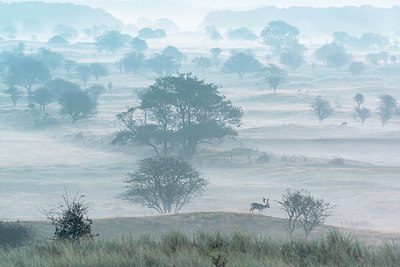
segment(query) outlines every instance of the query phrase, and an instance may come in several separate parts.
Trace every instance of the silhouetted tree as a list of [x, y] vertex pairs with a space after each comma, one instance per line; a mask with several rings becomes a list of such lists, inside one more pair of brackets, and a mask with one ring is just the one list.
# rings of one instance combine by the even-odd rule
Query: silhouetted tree
[[97, 81], [99, 77], [104, 77], [108, 75], [108, 71], [104, 64], [98, 63], [91, 63], [89, 66], [91, 75], [95, 78], [96, 82]]
[[126, 74], [133, 73], [135, 74], [140, 72], [145, 66], [145, 58], [143, 54], [142, 53], [134, 52], [130, 52], [132, 53], [128, 53], [125, 57], [120, 60], [122, 68], [122, 69]]
[[134, 50], [138, 53], [143, 53], [148, 47], [146, 41], [140, 39], [136, 37], [135, 38], [134, 37], [130, 43], [130, 44]]
[[82, 89], [77, 84], [64, 80], [60, 78], [56, 78], [46, 83], [45, 87], [48, 88], [52, 95], [58, 100], [66, 93], [74, 91], [78, 91]]
[[160, 214], [173, 212], [177, 213], [181, 210], [183, 206], [191, 202], [194, 197], [201, 196], [204, 188], [208, 183], [194, 167], [189, 163], [174, 157], [154, 157], [147, 158], [138, 162], [138, 168], [135, 173], [128, 174], [127, 184], [125, 192], [119, 195], [119, 198], [131, 203], [137, 204], [154, 209]]
[[66, 45], [70, 43], [64, 38], [58, 35], [56, 35], [52, 37], [47, 41], [47, 44], [52, 45]]
[[353, 97], [353, 99], [356, 103], [357, 104], [357, 108], [359, 109], [361, 104], [363, 104], [365, 100], [364, 101], [364, 96], [362, 94], [358, 93]]
[[311, 104], [311, 108], [312, 107], [314, 112], [317, 116], [319, 120], [320, 123], [322, 123], [322, 121], [334, 112], [334, 110], [331, 106], [328, 101], [324, 100], [321, 96], [317, 96]]
[[356, 44], [358, 48], [367, 49], [381, 49], [388, 45], [389, 41], [388, 37], [375, 33], [366, 33], [361, 36], [359, 40], [357, 40]]
[[140, 94], [140, 106], [128, 108], [130, 109], [117, 115], [117, 119], [123, 128], [117, 133], [113, 143], [121, 143], [134, 142], [150, 146], [158, 156], [166, 156], [173, 152], [178, 153], [187, 160], [191, 160], [199, 144], [222, 140], [227, 137], [234, 137], [238, 132], [234, 129], [240, 125], [242, 114], [242, 110], [220, 95], [218, 91], [218, 86], [212, 83], [207, 83], [190, 74], [181, 74], [177, 76], [169, 76], [157, 79], [155, 84], [149, 87], [144, 93]]
[[184, 59], [186, 62], [186, 56], [177, 48], [173, 46], [167, 46], [161, 53], [163, 56], [170, 57], [178, 64], [180, 64]]
[[249, 73], [253, 73], [259, 71], [262, 67], [262, 65], [252, 54], [248, 53], [240, 52], [236, 52], [238, 53], [233, 53], [230, 58], [227, 59], [223, 65], [221, 71], [225, 73], [234, 73], [238, 74], [239, 78], [242, 79], [245, 74]]
[[171, 74], [176, 71], [179, 67], [179, 65], [170, 57], [161, 55], [157, 55], [145, 61], [145, 65], [156, 73], [160, 76], [168, 75]]
[[96, 46], [99, 51], [105, 50], [113, 53], [120, 49], [124, 46], [125, 42], [125, 38], [124, 37], [120, 32], [116, 31], [108, 31], [96, 38]]
[[317, 60], [323, 63], [327, 63], [328, 61], [328, 57], [333, 54], [345, 54], [346, 52], [344, 47], [336, 43], [332, 43], [330, 44], [326, 44], [316, 50], [314, 54]]
[[336, 32], [332, 34], [334, 38], [334, 41], [332, 41], [340, 46], [352, 48], [353, 47], [357, 40], [357, 37], [349, 34], [345, 32]]
[[387, 122], [388, 121], [392, 118], [396, 111], [397, 103], [396, 99], [393, 97], [389, 95], [383, 95], [381, 96], [380, 97], [380, 102], [378, 108], [378, 113], [380, 117], [382, 125], [383, 128]]
[[216, 41], [222, 40], [223, 38], [222, 36], [216, 28], [216, 26], [214, 25], [206, 25], [204, 29], [206, 34], [211, 40]]
[[352, 59], [352, 55], [347, 53], [337, 52], [339, 53], [335, 53], [329, 54], [326, 58], [326, 62], [328, 65], [328, 66], [337, 68], [339, 70], [344, 66], [348, 64]]
[[15, 108], [18, 100], [23, 96], [23, 92], [21, 91], [17, 88], [13, 86], [12, 86], [3, 92], [6, 94], [10, 95], [10, 97], [13, 103], [14, 108]]
[[286, 82], [287, 76], [287, 72], [284, 70], [275, 65], [271, 64], [269, 64], [269, 66], [264, 67], [259, 73], [260, 76], [263, 77], [270, 86], [274, 91], [274, 94], [276, 94], [276, 89], [282, 84]]
[[95, 84], [86, 89], [86, 92], [88, 92], [90, 96], [91, 96], [94, 101], [97, 101], [98, 97], [102, 94], [105, 93], [106, 89], [103, 85], [97, 84]]
[[197, 57], [192, 60], [193, 63], [196, 64], [197, 67], [201, 68], [203, 73], [204, 73], [205, 69], [211, 67], [211, 63], [212, 65], [210, 58], [202, 56], [201, 57]]
[[290, 236], [292, 236], [294, 231], [298, 228], [299, 219], [301, 215], [301, 210], [302, 202], [303, 198], [302, 191], [298, 191], [292, 192], [288, 189], [286, 193], [282, 195], [282, 201], [277, 202], [282, 206], [281, 209], [287, 213], [287, 230]]
[[273, 48], [278, 55], [285, 49], [292, 46], [294, 43], [298, 43], [297, 38], [299, 34], [299, 30], [298, 28], [280, 20], [276, 20], [269, 23], [267, 27], [265, 27], [260, 36], [261, 39], [264, 44], [269, 46]]
[[228, 33], [229, 38], [233, 40], [242, 40], [253, 41], [258, 39], [258, 36], [254, 34], [251, 30], [245, 27], [241, 27], [241, 28], [230, 30]]
[[78, 120], [89, 118], [93, 117], [96, 113], [96, 109], [97, 103], [88, 93], [82, 90], [76, 91], [70, 91], [65, 93], [60, 97], [59, 102], [61, 108], [60, 112], [63, 114], [68, 114], [71, 118], [74, 124]]
[[72, 60], [70, 60], [64, 59], [63, 64], [63, 65], [67, 73], [67, 75], [69, 75], [71, 70], [76, 64], [76, 62]]
[[40, 110], [46, 111], [45, 110], [46, 105], [50, 104], [53, 100], [54, 99], [52, 94], [47, 87], [40, 87], [33, 92], [33, 100], [40, 105]]
[[34, 85], [43, 83], [51, 78], [51, 76], [48, 70], [45, 65], [41, 62], [36, 60], [31, 57], [23, 57], [10, 66], [8, 74], [7, 80], [13, 84], [18, 85], [26, 89], [27, 91], [30, 104], [32, 104], [32, 88]]
[[138, 31], [138, 36], [136, 37], [143, 40], [154, 39], [161, 39], [166, 37], [166, 34], [164, 30], [163, 29], [159, 29], [153, 30], [150, 28], [143, 28]]
[[91, 65], [83, 64], [79, 64], [77, 67], [77, 73], [79, 78], [83, 83], [85, 87], [88, 81], [92, 75], [92, 70], [90, 66]]
[[360, 119], [362, 126], [366, 120], [366, 119], [370, 117], [371, 113], [369, 109], [364, 107], [363, 108], [357, 107], [355, 110], [356, 116]]
[[59, 53], [51, 51], [52, 50], [48, 49], [41, 47], [38, 52], [35, 56], [36, 59], [42, 62], [49, 68], [54, 71], [56, 69], [61, 66], [62, 66], [63, 60], [63, 55]]
[[304, 51], [300, 50], [292, 49], [290, 49], [285, 51], [280, 54], [280, 63], [294, 70], [298, 69], [300, 67], [305, 64], [304, 55]]
[[214, 67], [218, 67], [218, 66], [220, 63], [219, 56], [222, 52], [223, 51], [219, 48], [214, 48], [210, 49], [212, 63], [216, 66]]
[[352, 74], [353, 75], [360, 75], [366, 68], [365, 64], [363, 62], [355, 61], [353, 62], [349, 65], [349, 70]]

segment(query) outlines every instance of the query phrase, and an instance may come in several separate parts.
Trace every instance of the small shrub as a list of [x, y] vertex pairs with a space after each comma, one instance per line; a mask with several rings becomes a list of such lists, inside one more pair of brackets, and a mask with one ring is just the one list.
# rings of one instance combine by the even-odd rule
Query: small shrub
[[329, 161], [329, 164], [332, 165], [345, 165], [345, 162], [343, 158], [339, 157], [338, 157], [336, 158], [335, 158]]
[[261, 164], [270, 163], [271, 159], [271, 155], [267, 153], [263, 152], [256, 160], [257, 165], [258, 164]]
[[88, 218], [87, 214], [89, 206], [83, 199], [83, 195], [78, 197], [77, 194], [72, 201], [69, 199], [67, 193], [63, 197], [64, 203], [62, 203], [56, 208], [43, 212], [46, 216], [51, 222], [55, 228], [54, 237], [55, 240], [63, 240], [73, 242], [75, 243], [80, 241], [80, 239], [89, 237], [89, 239], [93, 237], [91, 226], [92, 224], [92, 220]]

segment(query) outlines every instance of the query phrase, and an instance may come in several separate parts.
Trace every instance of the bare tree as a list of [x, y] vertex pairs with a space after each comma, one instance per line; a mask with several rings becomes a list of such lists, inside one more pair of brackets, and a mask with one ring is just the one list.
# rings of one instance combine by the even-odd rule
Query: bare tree
[[282, 201], [277, 203], [282, 204], [282, 209], [287, 213], [288, 217], [288, 232], [291, 237], [293, 233], [300, 225], [302, 227], [305, 233], [306, 237], [317, 227], [322, 224], [327, 217], [331, 215], [330, 211], [335, 207], [326, 202], [322, 199], [316, 199], [308, 192], [303, 190], [292, 192], [288, 189], [287, 193], [282, 196]]
[[138, 168], [135, 173], [128, 174], [126, 191], [119, 195], [119, 198], [131, 203], [136, 203], [157, 210], [160, 214], [173, 212], [178, 213], [184, 205], [190, 203], [193, 198], [202, 194], [204, 188], [208, 183], [194, 167], [189, 163], [174, 157], [152, 157], [139, 161]]
[[311, 104], [311, 106], [313, 109], [318, 118], [320, 123], [332, 113], [334, 112], [334, 110], [331, 106], [328, 101], [324, 100], [321, 96], [317, 96]]
[[371, 113], [369, 109], [364, 107], [362, 108], [357, 108], [355, 109], [356, 115], [361, 121], [362, 126], [363, 125], [366, 119], [370, 117], [371, 115]]
[[325, 219], [331, 215], [330, 211], [335, 207], [326, 202], [322, 199], [315, 199], [309, 192], [305, 192], [302, 196], [301, 200], [300, 211], [299, 210], [300, 215], [298, 220], [303, 229], [305, 233], [306, 239], [309, 235], [315, 228], [324, 223]]
[[292, 192], [288, 189], [286, 194], [282, 194], [282, 201], [278, 202], [282, 207], [281, 209], [285, 211], [287, 213], [288, 219], [287, 224], [288, 222], [287, 229], [287, 230], [290, 236], [291, 236], [298, 226], [298, 222], [300, 215], [301, 206], [303, 195], [302, 196], [302, 191], [298, 191]]

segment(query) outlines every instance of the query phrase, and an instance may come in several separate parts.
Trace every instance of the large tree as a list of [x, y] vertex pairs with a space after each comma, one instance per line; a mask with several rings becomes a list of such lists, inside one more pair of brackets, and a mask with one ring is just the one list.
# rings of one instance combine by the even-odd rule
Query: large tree
[[63, 94], [59, 100], [59, 103], [61, 107], [60, 113], [64, 114], [68, 114], [71, 118], [73, 123], [74, 123], [78, 120], [89, 118], [93, 117], [96, 113], [96, 108], [97, 104], [96, 100], [91, 97], [88, 92], [81, 90], [76, 91], [70, 91]]
[[319, 120], [320, 123], [322, 123], [322, 121], [334, 112], [334, 110], [327, 100], [323, 99], [321, 96], [317, 96], [311, 104], [311, 108], [312, 107], [314, 112], [317, 116]]
[[119, 197], [128, 202], [138, 204], [157, 210], [160, 214], [173, 212], [178, 213], [184, 205], [190, 203], [193, 198], [201, 195], [205, 187], [208, 183], [191, 164], [175, 157], [152, 157], [139, 161], [138, 168], [135, 172], [128, 175], [126, 190]]
[[31, 57], [24, 57], [11, 64], [9, 70], [7, 80], [10, 84], [21, 86], [27, 90], [29, 101], [32, 105], [32, 88], [34, 85], [43, 83], [48, 80], [51, 76], [48, 70], [45, 65], [41, 62], [36, 60]]
[[273, 48], [278, 54], [285, 49], [292, 46], [294, 43], [298, 43], [297, 38], [299, 34], [299, 30], [298, 28], [287, 23], [284, 21], [279, 20], [275, 21], [271, 21], [266, 28], [265, 27], [260, 36], [264, 44], [269, 46]]
[[381, 97], [380, 95], [380, 100], [378, 108], [378, 113], [380, 117], [382, 125], [383, 128], [387, 122], [388, 121], [392, 118], [396, 111], [397, 104], [397, 100], [393, 97], [389, 95], [382, 95]]
[[232, 105], [233, 104], [218, 92], [218, 86], [212, 83], [207, 83], [190, 74], [181, 74], [179, 75], [160, 78], [144, 92], [140, 96], [140, 105], [130, 108], [125, 112], [118, 114], [117, 118], [123, 128], [117, 132], [113, 143], [124, 143], [132, 141], [152, 147], [156, 154], [160, 156], [166, 156], [172, 153], [179, 153], [183, 158], [191, 160], [199, 144], [208, 143], [237, 135], [236, 127], [240, 125], [243, 113], [241, 109]]
[[116, 31], [107, 31], [102, 35], [97, 38], [96, 39], [96, 46], [99, 51], [105, 50], [113, 53], [123, 47], [125, 43], [125, 37], [120, 32]]
[[242, 79], [245, 74], [248, 73], [253, 73], [258, 71], [262, 68], [262, 64], [250, 53], [240, 52], [236, 52], [232, 54], [232, 55], [224, 64], [221, 70], [222, 72], [227, 73], [234, 73], [238, 74], [239, 78]]

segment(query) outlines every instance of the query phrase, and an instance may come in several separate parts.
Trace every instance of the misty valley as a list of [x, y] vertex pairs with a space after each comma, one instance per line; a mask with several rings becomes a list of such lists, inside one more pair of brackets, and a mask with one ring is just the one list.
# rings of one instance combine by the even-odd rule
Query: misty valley
[[[156, 2], [167, 11], [144, 17], [151, 9], [139, 1], [114, 1], [53, 3], [36, 1], [10, 3], [0, 2], [0, 212], [0, 266], [400, 266], [399, 232], [400, 212], [400, 42], [400, 7], [358, 6], [333, 7], [295, 6], [284, 8], [276, 6], [235, 9], [200, 8], [189, 1], [182, 7], [180, 1]], [[127, 10], [132, 10], [131, 21], [123, 16]], [[191, 22], [186, 16], [182, 11], [194, 14]]]

